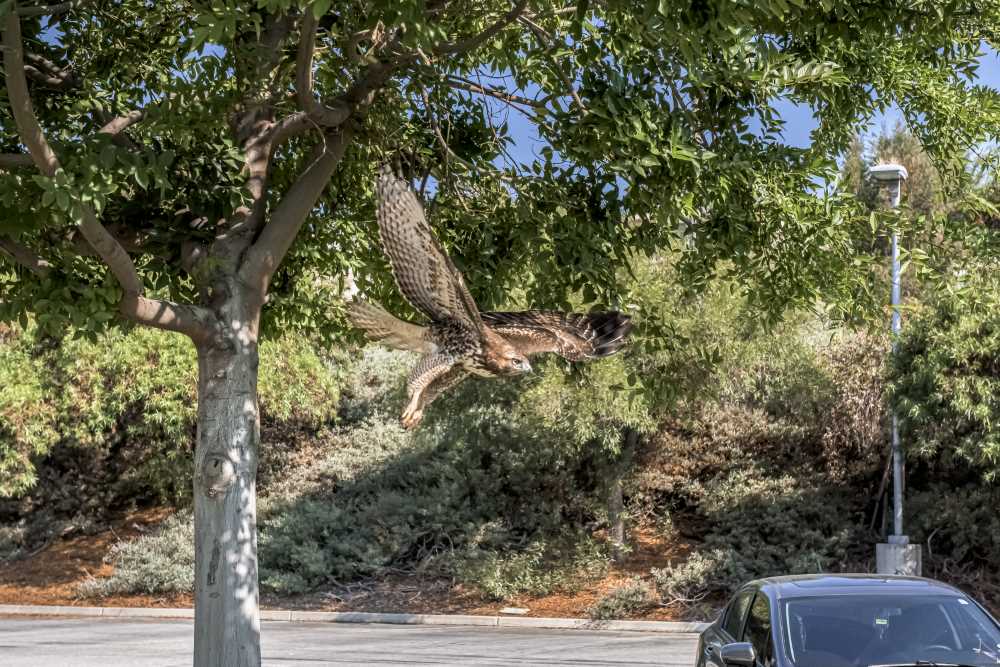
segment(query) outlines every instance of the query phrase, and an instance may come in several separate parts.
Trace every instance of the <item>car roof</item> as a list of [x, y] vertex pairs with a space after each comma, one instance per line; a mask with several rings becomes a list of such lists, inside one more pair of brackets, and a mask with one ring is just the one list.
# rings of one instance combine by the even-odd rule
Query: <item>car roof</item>
[[830, 595], [863, 595], [891, 593], [901, 595], [964, 595], [961, 591], [944, 583], [927, 578], [869, 574], [817, 574], [774, 577], [754, 581], [749, 583], [760, 588], [774, 598], [812, 597]]

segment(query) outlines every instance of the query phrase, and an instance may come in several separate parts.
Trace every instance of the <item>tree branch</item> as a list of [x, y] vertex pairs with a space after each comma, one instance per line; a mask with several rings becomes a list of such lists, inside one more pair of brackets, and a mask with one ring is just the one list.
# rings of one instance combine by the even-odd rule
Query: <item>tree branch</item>
[[240, 278], [257, 291], [260, 298], [264, 298], [271, 278], [283, 259], [336, 169], [351, 139], [352, 131], [348, 126], [338, 131], [325, 135], [325, 141], [317, 146], [310, 158], [309, 165], [287, 191], [272, 213], [269, 222], [263, 228], [258, 239], [248, 252], [240, 271]]
[[15, 153], [13, 154], [0, 154], [0, 169], [8, 169], [30, 167], [34, 166], [34, 164], [31, 155]]
[[545, 109], [544, 103], [540, 101], [513, 94], [501, 89], [483, 86], [462, 77], [455, 75], [445, 75], [446, 83], [451, 87], [462, 89], [471, 92], [496, 98], [505, 102], [524, 105], [540, 109]]
[[245, 184], [251, 200], [249, 206], [240, 206], [220, 224], [216, 237], [209, 250], [209, 254], [221, 263], [216, 266], [225, 271], [237, 270], [245, 252], [264, 223], [267, 204], [267, 194], [275, 124], [272, 100], [276, 97], [277, 85], [273, 73], [284, 53], [282, 45], [293, 24], [292, 15], [268, 13], [264, 18], [262, 31], [237, 40], [233, 47], [237, 57], [236, 73], [241, 85], [246, 85], [247, 92], [230, 121], [234, 137], [243, 151]]
[[153, 299], [141, 295], [125, 293], [119, 305], [119, 310], [124, 316], [133, 321], [154, 328], [186, 334], [197, 344], [209, 339], [214, 333], [213, 319], [209, 310], [198, 306], [180, 304], [165, 300]]
[[28, 63], [24, 67], [25, 73], [33, 80], [47, 87], [59, 90], [66, 90], [80, 86], [80, 80], [69, 66], [61, 68], [53, 62], [42, 56], [27, 52], [22, 55]]
[[351, 109], [345, 105], [329, 107], [315, 99], [313, 81], [313, 60], [315, 49], [315, 41], [317, 25], [317, 21], [311, 9], [306, 9], [303, 14], [300, 29], [301, 33], [296, 60], [296, 92], [299, 104], [309, 117], [319, 125], [330, 127], [334, 127], [344, 122], [350, 114]]
[[0, 250], [13, 261], [29, 270], [37, 276], [44, 277], [50, 273], [51, 269], [50, 263], [37, 255], [30, 249], [17, 241], [6, 237], [0, 237]]
[[[100, 222], [91, 207], [80, 203], [81, 219], [78, 225], [80, 231], [101, 259], [110, 269], [125, 293], [119, 305], [122, 314], [138, 323], [184, 333], [194, 338], [208, 335], [201, 314], [208, 312], [194, 306], [179, 306], [143, 297], [143, 287], [134, 264], [120, 244]], [[4, 70], [9, 102], [21, 142], [26, 146], [37, 168], [46, 176], [53, 176], [60, 167], [58, 159], [45, 137], [33, 110], [25, 76], [23, 45], [20, 30], [20, 19], [17, 12], [11, 12], [3, 19], [2, 40]]]
[[[360, 107], [369, 105], [374, 93], [386, 83], [401, 60], [397, 59], [384, 62], [377, 62], [367, 66], [363, 75], [347, 90], [336, 98], [332, 105], [321, 102], [315, 98], [312, 71], [315, 48], [316, 20], [311, 11], [305, 11], [302, 20], [301, 35], [296, 62], [296, 93], [300, 105], [312, 122], [321, 127], [333, 128], [341, 126]], [[398, 44], [398, 36], [393, 41], [393, 45]]]
[[24, 17], [30, 17], [48, 15], [55, 15], [64, 13], [85, 4], [85, 0], [71, 0], [71, 1], [50, 5], [22, 7], [17, 7], [17, 15]]
[[519, 0], [512, 9], [481, 33], [456, 43], [448, 44], [437, 47], [433, 50], [433, 55], [460, 55], [476, 48], [496, 35], [506, 27], [521, 17], [527, 5], [528, 0]]
[[432, 130], [445, 154], [445, 166], [447, 174], [447, 162], [449, 157], [454, 159], [471, 171], [475, 169], [474, 165], [460, 156], [456, 154], [448, 144], [440, 128], [436, 115], [433, 111], [429, 98], [425, 90], [421, 90], [421, 94], [425, 105]]
[[17, 13], [12, 12], [5, 16], [2, 37], [4, 70], [9, 102], [13, 114], [20, 138], [37, 168], [44, 174], [50, 177], [54, 175], [59, 166], [58, 159], [48, 143], [33, 111], [26, 81], [23, 48], [20, 31], [20, 20]]
[[272, 126], [271, 131], [271, 142], [272, 152], [274, 151], [289, 139], [302, 133], [311, 128], [322, 129], [316, 122], [312, 120], [306, 112], [300, 111], [289, 115], [283, 118]]
[[119, 134], [128, 128], [144, 120], [146, 116], [146, 111], [142, 109], [131, 111], [123, 116], [115, 118], [107, 122], [98, 132], [114, 136]]
[[[553, 62], [552, 67], [555, 72], [563, 82], [578, 108], [581, 113], [585, 115], [588, 111], [582, 100], [579, 96], [571, 80], [562, 72], [557, 63]], [[555, 38], [547, 33], [541, 26], [525, 16], [522, 16], [517, 19], [529, 28], [536, 36], [541, 41], [548, 44], [551, 47], [555, 45]]]

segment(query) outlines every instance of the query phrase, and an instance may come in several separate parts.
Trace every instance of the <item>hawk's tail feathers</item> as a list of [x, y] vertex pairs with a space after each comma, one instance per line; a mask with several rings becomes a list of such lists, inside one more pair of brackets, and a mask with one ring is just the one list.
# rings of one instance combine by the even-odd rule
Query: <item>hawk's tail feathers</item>
[[592, 348], [591, 355], [595, 357], [606, 357], [612, 355], [625, 345], [627, 338], [633, 327], [630, 316], [614, 311], [583, 315], [579, 325], [588, 331], [588, 338]]
[[361, 301], [350, 301], [347, 306], [349, 320], [356, 327], [365, 331], [369, 338], [394, 348], [399, 349], [425, 353], [432, 352], [432, 346], [425, 336], [426, 328], [398, 319], [377, 305]]

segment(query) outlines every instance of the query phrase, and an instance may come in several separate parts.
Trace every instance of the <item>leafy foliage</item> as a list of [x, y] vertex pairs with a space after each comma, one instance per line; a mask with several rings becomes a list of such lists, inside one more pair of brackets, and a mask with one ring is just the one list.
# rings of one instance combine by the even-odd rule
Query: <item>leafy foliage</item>
[[55, 426], [55, 409], [46, 399], [46, 394], [42, 379], [44, 368], [32, 357], [30, 349], [9, 329], [4, 342], [0, 346], [0, 497], [21, 493], [31, 487], [36, 480], [32, 457], [46, 452], [57, 440], [59, 436]]
[[[444, 400], [417, 435], [406, 433], [396, 424], [400, 362], [409, 355], [372, 350], [364, 356], [358, 382], [344, 391], [348, 406], [359, 403], [367, 407], [364, 417], [331, 433], [325, 456], [274, 492], [261, 507], [261, 568], [263, 585], [283, 592], [308, 590], [331, 580], [341, 581], [374, 575], [390, 567], [416, 568], [429, 572], [462, 572], [498, 593], [555, 585], [546, 572], [551, 561], [569, 559], [581, 537], [564, 527], [565, 517], [578, 516], [589, 503], [585, 481], [581, 487], [576, 479], [587, 474], [588, 460], [600, 451], [575, 444], [569, 431], [533, 429], [532, 413], [520, 407], [514, 387], [489, 381], [469, 382]], [[517, 555], [506, 555], [506, 546], [518, 543]], [[357, 414], [349, 406], [344, 414]]]
[[595, 602], [588, 611], [590, 618], [600, 621], [626, 618], [631, 615], [645, 610], [653, 605], [653, 597], [648, 585], [637, 578], [611, 591]]
[[[810, 318], [789, 321], [773, 332], [728, 337], [718, 349], [718, 364], [713, 371], [712, 394], [673, 414], [642, 450], [626, 488], [637, 513], [653, 517], [666, 516], [672, 533], [697, 540], [694, 552], [685, 560], [651, 572], [662, 604], [678, 607], [699, 618], [708, 613], [704, 607], [751, 578], [778, 574], [852, 570], [868, 559], [875, 535], [868, 531], [867, 521], [886, 443], [881, 367], [883, 341], [856, 334], [835, 333]], [[722, 314], [732, 311], [737, 305], [731, 302], [718, 310]], [[722, 331], [733, 331], [723, 318]]]
[[1000, 382], [996, 360], [1000, 357], [1000, 320], [997, 307], [1000, 284], [987, 263], [974, 274], [962, 277], [962, 281], [979, 295], [975, 301], [954, 298], [950, 293], [939, 293], [908, 321], [891, 363], [892, 395], [894, 406], [902, 418], [903, 441], [909, 451], [929, 460], [957, 458], [973, 465], [991, 480], [1000, 470], [1000, 435], [996, 428], [1000, 410], [997, 398]]
[[[30, 491], [39, 461], [53, 475], [75, 469], [78, 505], [99, 508], [119, 503], [154, 499], [175, 501], [190, 496], [191, 460], [196, 419], [196, 368], [194, 347], [183, 338], [148, 329], [107, 332], [95, 342], [71, 338], [55, 345], [35, 328], [24, 331], [14, 330], [0, 346], [0, 372], [9, 378], [0, 391], [0, 413], [4, 430], [0, 442], [0, 495], [15, 496]], [[312, 432], [335, 418], [341, 379], [316, 353], [309, 339], [291, 335], [265, 344], [259, 383], [264, 434], [271, 446], [263, 454], [262, 463], [265, 482], [302, 429]]]
[[[261, 508], [261, 577], [268, 590], [281, 593], [311, 591], [391, 572], [445, 577], [499, 600], [572, 588], [608, 567], [608, 546], [591, 535], [606, 520], [599, 499], [610, 452], [595, 405], [605, 401], [609, 414], [624, 422], [634, 405], [658, 426], [641, 437], [624, 481], [630, 514], [670, 532], [670, 539], [690, 543], [691, 555], [652, 572], [642, 583], [655, 586], [655, 596], [643, 597], [640, 583], [612, 593], [591, 610], [595, 617], [625, 616], [651, 604], [665, 604], [702, 620], [728, 592], [749, 578], [793, 572], [841, 571], [867, 569], [886, 509], [879, 492], [887, 448], [884, 364], [888, 340], [837, 330], [812, 316], [791, 317], [773, 331], [754, 328], [744, 315], [746, 301], [736, 291], [719, 285], [698, 295], [685, 295], [672, 279], [669, 261], [642, 283], [652, 294], [661, 289], [663, 317], [677, 334], [678, 349], [637, 346], [608, 367], [615, 369], [605, 385], [600, 364], [579, 375], [550, 364], [516, 384], [471, 379], [430, 409], [424, 431], [409, 435], [396, 425], [402, 382], [413, 356], [369, 347], [338, 371], [345, 377], [339, 409], [341, 421], [311, 437], [307, 456], [285, 462], [265, 488]], [[914, 539], [929, 545], [927, 572], [990, 596], [995, 490], [981, 480], [982, 468], [940, 449], [910, 461], [908, 531]], [[656, 393], [652, 369], [675, 373], [677, 392]], [[614, 389], [610, 381], [631, 371], [637, 384]], [[699, 353], [686, 343], [703, 331]], [[951, 379], [966, 372], [968, 365], [948, 371]], [[582, 396], [577, 414], [573, 390]], [[921, 327], [907, 322], [914, 336]]]
[[79, 592], [84, 596], [99, 597], [123, 594], [143, 594], [150, 595], [191, 592], [193, 586], [194, 554], [193, 520], [189, 514], [177, 514], [170, 517], [160, 525], [154, 533], [142, 536], [130, 541], [120, 541], [113, 546], [107, 557], [115, 566], [113, 576], [101, 579], [91, 579], [81, 586]]
[[[401, 306], [372, 233], [372, 166], [394, 157], [430, 200], [434, 223], [482, 306], [496, 305], [516, 287], [538, 306], [563, 306], [577, 293], [587, 306], [614, 304], [624, 290], [617, 268], [681, 239], [689, 252], [686, 273], [698, 285], [719, 269], [755, 286], [758, 305], [778, 313], [786, 302], [811, 303], [820, 293], [848, 311], [857, 295], [854, 234], [864, 214], [852, 198], [822, 194], [812, 183], [833, 178], [836, 156], [848, 148], [857, 123], [895, 102], [944, 177], [958, 175], [953, 159], [996, 127], [997, 93], [974, 83], [977, 58], [1000, 13], [995, 2], [857, 4], [846, 0], [806, 2], [585, 4], [572, 11], [546, 0], [528, 2], [517, 20], [496, 22], [510, 11], [508, 3], [451, 1], [430, 13], [422, 1], [339, 4], [273, 0], [249, 4], [231, 1], [85, 6], [52, 18], [20, 20], [30, 52], [74, 74], [56, 89], [31, 86], [40, 122], [63, 165], [51, 178], [15, 169], [0, 174], [0, 206], [0, 230], [50, 262], [53, 270], [43, 277], [18, 268], [2, 282], [3, 318], [35, 313], [39, 327], [56, 334], [70, 325], [95, 332], [114, 320], [120, 289], [73, 238], [84, 203], [132, 250], [144, 286], [186, 303], [203, 303], [197, 286], [213, 269], [183, 270], [182, 245], [213, 241], [210, 221], [225, 225], [252, 199], [245, 177], [244, 125], [228, 121], [261, 105], [278, 120], [297, 111], [285, 92], [294, 85], [295, 53], [305, 13], [319, 18], [313, 94], [323, 100], [339, 100], [385, 52], [387, 37], [399, 32], [400, 61], [365, 113], [356, 113], [357, 130], [346, 156], [272, 285], [265, 330], [343, 331], [340, 310], [318, 307], [324, 295], [353, 268], [363, 291], [394, 307]], [[294, 136], [270, 165], [268, 202], [273, 208], [296, 180], [317, 136]], [[819, 122], [808, 149], [784, 141], [778, 104], [786, 100], [809, 107]], [[525, 123], [543, 144], [537, 156], [512, 158], [510, 147]], [[118, 138], [97, 131], [110, 119], [141, 108], [145, 116]], [[19, 144], [7, 104], [0, 108], [0, 148], [15, 153]], [[256, 40], [284, 17], [292, 18], [270, 51]]]

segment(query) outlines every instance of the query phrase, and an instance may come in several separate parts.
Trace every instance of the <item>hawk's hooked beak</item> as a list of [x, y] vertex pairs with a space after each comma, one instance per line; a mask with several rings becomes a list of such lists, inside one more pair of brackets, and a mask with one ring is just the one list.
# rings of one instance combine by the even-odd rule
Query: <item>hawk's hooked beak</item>
[[529, 361], [526, 360], [525, 363], [524, 373], [529, 373], [533, 372], [533, 369]]

